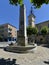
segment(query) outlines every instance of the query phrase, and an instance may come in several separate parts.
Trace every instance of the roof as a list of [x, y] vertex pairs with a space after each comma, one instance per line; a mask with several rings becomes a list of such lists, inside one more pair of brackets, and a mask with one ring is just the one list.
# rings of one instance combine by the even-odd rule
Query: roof
[[3, 26], [1, 25], [6, 25], [6, 24], [12, 26], [12, 27], [16, 28], [16, 27], [9, 23], [7, 23], [3, 24], [0, 25]]
[[36, 24], [36, 25], [41, 24], [48, 22], [49, 22], [49, 20], [42, 22]]

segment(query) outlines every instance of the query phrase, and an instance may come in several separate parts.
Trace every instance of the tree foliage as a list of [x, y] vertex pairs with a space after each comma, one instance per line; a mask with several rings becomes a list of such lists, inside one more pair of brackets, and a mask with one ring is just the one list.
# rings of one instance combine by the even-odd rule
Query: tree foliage
[[49, 0], [30, 0], [31, 4], [32, 2], [33, 4], [36, 8], [40, 8], [42, 4], [48, 4], [49, 2]]
[[23, 0], [9, 0], [10, 2], [10, 4], [14, 5], [18, 5], [18, 4], [22, 5], [23, 4]]
[[[30, 0], [31, 3], [37, 8], [41, 7], [42, 4], [48, 4], [49, 2], [49, 0]], [[10, 2], [10, 4], [15, 5], [19, 4], [22, 5], [23, 4], [23, 0], [9, 0]]]
[[41, 33], [42, 35], [46, 35], [48, 32], [48, 27], [45, 26], [41, 28]]
[[38, 33], [38, 29], [35, 27], [28, 26], [27, 29], [27, 35], [31, 35], [34, 34], [34, 35]]

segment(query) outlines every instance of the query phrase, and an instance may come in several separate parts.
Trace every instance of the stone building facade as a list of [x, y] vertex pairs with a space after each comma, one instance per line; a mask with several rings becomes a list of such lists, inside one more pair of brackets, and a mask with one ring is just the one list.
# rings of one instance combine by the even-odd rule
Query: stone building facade
[[46, 21], [36, 24], [37, 29], [38, 27], [38, 29], [40, 33], [41, 28], [45, 26], [47, 26], [49, 29], [49, 20], [47, 21]]
[[49, 29], [49, 20], [47, 21], [46, 21], [36, 24], [36, 28], [37, 26], [39, 33], [37, 37], [36, 35], [36, 42], [38, 43], [42, 41], [44, 43], [49, 43], [49, 31], [47, 35], [46, 34], [44, 38], [40, 33], [41, 28], [45, 26], [47, 26]]

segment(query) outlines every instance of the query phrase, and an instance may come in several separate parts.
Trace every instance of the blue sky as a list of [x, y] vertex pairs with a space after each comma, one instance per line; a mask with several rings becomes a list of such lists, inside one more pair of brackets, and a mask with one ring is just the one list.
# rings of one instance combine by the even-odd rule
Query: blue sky
[[[9, 0], [1, 0], [0, 3], [0, 24], [9, 23], [13, 25], [17, 28], [19, 27], [19, 4], [16, 8], [16, 6], [13, 6], [9, 4]], [[49, 4], [47, 5], [43, 4], [45, 5], [41, 5], [43, 6], [39, 9], [33, 9], [35, 16], [36, 16], [35, 23], [39, 23], [44, 21], [49, 20]], [[26, 11], [27, 15], [26, 13], [27, 19], [27, 24], [28, 22], [28, 16], [30, 12], [30, 9], [31, 5], [29, 1], [30, 0], [24, 0], [24, 4], [26, 5]]]

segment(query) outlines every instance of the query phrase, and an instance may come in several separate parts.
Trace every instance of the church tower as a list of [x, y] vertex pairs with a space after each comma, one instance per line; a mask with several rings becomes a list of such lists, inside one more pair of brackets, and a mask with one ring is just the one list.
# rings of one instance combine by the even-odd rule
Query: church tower
[[32, 11], [32, 6], [31, 8], [30, 15], [28, 17], [28, 26], [36, 27], [35, 26], [35, 16]]

